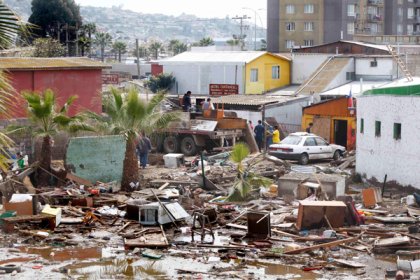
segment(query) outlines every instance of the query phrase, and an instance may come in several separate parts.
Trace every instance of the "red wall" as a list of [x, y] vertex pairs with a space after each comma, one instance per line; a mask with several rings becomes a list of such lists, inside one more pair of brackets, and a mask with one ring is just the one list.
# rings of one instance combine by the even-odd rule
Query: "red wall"
[[158, 64], [152, 64], [151, 67], [151, 72], [153, 76], [156, 76], [162, 73], [163, 73], [163, 66]]
[[[11, 71], [9, 73], [9, 78], [17, 93], [20, 94], [24, 91], [42, 91], [46, 89], [51, 89], [56, 93], [57, 101], [61, 106], [71, 95], [77, 95], [78, 97], [70, 110], [70, 114], [74, 114], [83, 110], [87, 110], [100, 113], [102, 108], [100, 94], [102, 87], [102, 69], [86, 70], [81, 69], [79, 70], [65, 70]], [[26, 106], [24, 101], [20, 99], [18, 112], [14, 113], [15, 117], [27, 117], [25, 112]]]

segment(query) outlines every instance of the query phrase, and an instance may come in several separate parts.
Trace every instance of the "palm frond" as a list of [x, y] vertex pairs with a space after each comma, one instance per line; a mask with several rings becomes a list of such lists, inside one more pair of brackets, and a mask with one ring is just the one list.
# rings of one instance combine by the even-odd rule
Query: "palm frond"
[[240, 164], [245, 158], [249, 156], [250, 152], [249, 148], [248, 147], [245, 143], [237, 143], [233, 148], [230, 157], [230, 159], [234, 162], [238, 164]]

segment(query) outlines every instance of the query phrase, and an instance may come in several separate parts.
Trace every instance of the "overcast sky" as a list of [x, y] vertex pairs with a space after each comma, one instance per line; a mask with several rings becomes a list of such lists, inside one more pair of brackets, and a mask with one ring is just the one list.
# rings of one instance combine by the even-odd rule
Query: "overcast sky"
[[223, 18], [227, 15], [231, 17], [238, 15], [247, 15], [251, 17], [253, 22], [254, 15], [254, 11], [242, 9], [244, 7], [254, 9], [257, 13], [257, 24], [261, 26], [260, 17], [264, 27], [266, 24], [266, 0], [213, 0], [209, 1], [197, 0], [76, 0], [76, 2], [83, 6], [88, 6], [107, 7], [123, 5], [123, 9], [128, 9], [139, 12], [148, 13], [160, 13], [170, 15], [179, 15], [183, 13], [195, 15], [199, 17], [214, 17]]

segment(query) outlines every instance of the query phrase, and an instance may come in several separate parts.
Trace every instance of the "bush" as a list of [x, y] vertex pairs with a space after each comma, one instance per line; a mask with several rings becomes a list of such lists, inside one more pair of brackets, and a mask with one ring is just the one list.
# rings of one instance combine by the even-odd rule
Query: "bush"
[[146, 86], [153, 92], [156, 93], [160, 91], [169, 91], [172, 87], [175, 82], [175, 79], [172, 74], [167, 74], [163, 73], [156, 76], [152, 76], [149, 81], [146, 82]]

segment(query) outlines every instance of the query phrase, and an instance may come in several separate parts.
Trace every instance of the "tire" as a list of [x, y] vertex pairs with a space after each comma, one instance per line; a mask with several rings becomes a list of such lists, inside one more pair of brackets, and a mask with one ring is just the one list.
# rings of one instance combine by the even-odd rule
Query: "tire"
[[182, 153], [187, 156], [193, 156], [197, 154], [198, 148], [193, 138], [194, 137], [186, 136], [181, 141], [180, 148]]
[[307, 165], [309, 161], [309, 157], [308, 154], [304, 153], [302, 154], [301, 155], [299, 159], [299, 164], [303, 165]]
[[165, 153], [178, 153], [179, 151], [179, 141], [177, 137], [175, 136], [168, 136], [164, 139], [163, 144], [163, 149]]
[[342, 153], [338, 150], [337, 149], [334, 153], [333, 158], [333, 160], [337, 161], [339, 158], [340, 160], [341, 154]]

